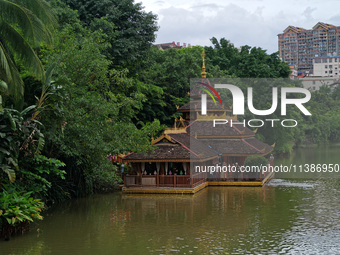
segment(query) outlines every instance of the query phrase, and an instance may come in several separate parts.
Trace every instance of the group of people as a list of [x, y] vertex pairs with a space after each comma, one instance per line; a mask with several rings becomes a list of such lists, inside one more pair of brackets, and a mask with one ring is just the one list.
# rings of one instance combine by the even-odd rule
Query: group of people
[[[174, 169], [167, 171], [169, 172], [164, 174], [167, 175], [172, 175], [176, 174], [179, 175], [184, 175], [184, 174], [183, 170], [179, 170], [175, 168], [172, 168]], [[152, 171], [150, 171], [144, 170], [143, 175], [152, 175]], [[158, 174], [156, 170], [154, 170], [153, 173], [153, 175], [157, 175]], [[161, 175], [163, 174], [162, 172]]]
[[109, 154], [108, 156], [107, 154], [107, 159], [112, 163], [123, 163], [122, 157], [121, 159], [118, 155], [116, 155], [118, 156]]

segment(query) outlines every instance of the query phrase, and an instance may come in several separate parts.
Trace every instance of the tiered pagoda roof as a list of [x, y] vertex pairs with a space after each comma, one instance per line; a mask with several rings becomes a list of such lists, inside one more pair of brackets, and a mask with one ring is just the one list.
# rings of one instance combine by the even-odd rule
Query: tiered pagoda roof
[[155, 150], [147, 153], [132, 153], [126, 156], [124, 159], [127, 162], [166, 162], [170, 161], [173, 162], [190, 162], [190, 160], [199, 161], [204, 161], [216, 158], [218, 156], [215, 151], [210, 148], [204, 143], [196, 139], [192, 139], [188, 133], [186, 133], [184, 129], [173, 129], [171, 130], [166, 130], [164, 134], [152, 142], [153, 145], [155, 145]]
[[[184, 112], [193, 111], [200, 112], [201, 110], [201, 100], [199, 99], [195, 99], [197, 100], [193, 100], [182, 106], [177, 109], [178, 112]], [[227, 112], [231, 112], [231, 110], [227, 109], [225, 109], [218, 104], [216, 106], [215, 103], [211, 100], [207, 100], [207, 111]]]
[[255, 132], [246, 127], [242, 124], [234, 124], [239, 121], [235, 118], [229, 118], [229, 122], [234, 121], [231, 127], [230, 123], [226, 124], [220, 124], [213, 126], [213, 120], [208, 120], [209, 116], [206, 120], [202, 120], [198, 119], [194, 121], [186, 128], [187, 132], [196, 138], [205, 143], [216, 151], [223, 155], [236, 156], [265, 155], [271, 152], [274, 147], [267, 144], [255, 138]]
[[215, 138], [219, 139], [230, 138], [241, 138], [254, 137], [255, 133], [248, 128], [243, 126], [243, 124], [235, 124], [235, 122], [239, 122], [235, 119], [233, 120], [234, 122], [231, 128], [229, 123], [216, 125], [213, 129], [213, 120], [201, 120], [197, 119], [190, 124], [187, 128], [187, 132], [191, 134], [200, 139], [208, 138], [210, 139]]

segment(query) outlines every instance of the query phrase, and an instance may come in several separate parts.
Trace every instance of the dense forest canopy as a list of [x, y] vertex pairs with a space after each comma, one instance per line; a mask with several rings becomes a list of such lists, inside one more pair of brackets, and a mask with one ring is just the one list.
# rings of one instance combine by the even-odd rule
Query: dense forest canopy
[[[291, 73], [288, 65], [279, 59], [278, 53], [269, 54], [261, 48], [244, 46], [239, 49], [226, 39], [211, 38], [212, 46], [196, 46], [162, 51], [153, 46], [157, 30], [156, 15], [145, 12], [142, 5], [131, 0], [78, 1], [74, 0], [0, 0], [0, 167], [0, 186], [2, 193], [0, 200], [0, 224], [2, 234], [9, 234], [10, 226], [19, 227], [41, 217], [39, 212], [45, 206], [69, 198], [110, 190], [119, 182], [118, 168], [107, 160], [107, 155], [143, 151], [149, 148], [151, 137], [159, 135], [164, 127], [172, 125], [174, 117], [179, 116], [175, 108], [189, 101], [190, 79], [201, 77], [202, 51], [205, 50], [208, 78], [286, 78]], [[307, 106], [313, 117], [305, 117], [292, 112], [290, 117], [298, 119], [301, 123], [298, 128], [288, 130], [283, 128], [273, 129], [260, 129], [257, 134], [258, 138], [270, 144], [276, 143], [276, 153], [289, 153], [295, 145], [306, 143], [321, 143], [340, 139], [340, 88], [336, 83], [332, 89], [324, 87], [312, 94], [312, 98]], [[267, 109], [272, 85], [257, 87], [258, 107]], [[13, 210], [21, 200], [22, 206], [20, 214]], [[293, 82], [291, 86], [302, 86]], [[247, 117], [257, 117], [247, 113]]]

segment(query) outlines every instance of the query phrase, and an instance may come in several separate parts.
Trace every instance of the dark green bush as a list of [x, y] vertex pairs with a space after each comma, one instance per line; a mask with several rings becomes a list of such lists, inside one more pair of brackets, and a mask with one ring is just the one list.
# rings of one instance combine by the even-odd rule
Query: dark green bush
[[267, 164], [267, 160], [262, 156], [251, 156], [247, 157], [245, 161], [244, 166], [263, 166]]
[[28, 227], [29, 223], [35, 220], [42, 220], [41, 212], [44, 208], [44, 204], [39, 199], [35, 199], [31, 196], [31, 192], [26, 192], [18, 190], [17, 185], [12, 184], [10, 185], [5, 185], [0, 196], [0, 236], [4, 236], [8, 239], [12, 234], [25, 231]]

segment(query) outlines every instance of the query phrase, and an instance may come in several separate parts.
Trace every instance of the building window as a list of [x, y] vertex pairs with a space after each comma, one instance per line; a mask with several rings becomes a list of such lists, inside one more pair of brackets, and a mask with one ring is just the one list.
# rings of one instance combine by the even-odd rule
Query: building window
[[327, 59], [325, 57], [323, 60], [322, 58], [322, 63], [327, 63]]
[[334, 62], [338, 62], [338, 58], [336, 58], [335, 57]]
[[330, 58], [329, 61], [329, 63], [332, 63], [332, 58]]
[[327, 73], [327, 71], [324, 72]]
[[332, 70], [331, 71], [330, 69], [329, 74], [332, 74]]
[[328, 65], [325, 65], [325, 68], [328, 68]]
[[331, 65], [329, 65], [329, 68], [333, 68], [333, 66]]

